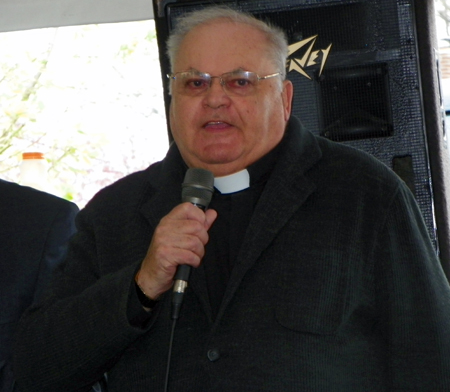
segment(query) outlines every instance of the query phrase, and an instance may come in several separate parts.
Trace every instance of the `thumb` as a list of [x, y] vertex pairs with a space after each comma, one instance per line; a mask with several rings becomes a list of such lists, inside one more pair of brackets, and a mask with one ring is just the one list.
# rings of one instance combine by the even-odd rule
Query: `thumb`
[[213, 223], [216, 219], [217, 217], [217, 213], [216, 211], [212, 209], [209, 209], [205, 211], [205, 226], [206, 230], [209, 230]]

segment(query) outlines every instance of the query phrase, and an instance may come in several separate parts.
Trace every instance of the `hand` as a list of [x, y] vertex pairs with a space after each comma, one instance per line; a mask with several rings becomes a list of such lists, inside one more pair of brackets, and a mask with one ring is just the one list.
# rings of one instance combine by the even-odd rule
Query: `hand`
[[139, 285], [149, 298], [156, 299], [164, 292], [171, 288], [178, 265], [186, 264], [195, 268], [199, 266], [204, 255], [205, 246], [209, 239], [208, 231], [217, 217], [216, 211], [212, 210], [203, 211], [190, 203], [181, 203], [162, 219], [156, 228], [146, 256], [137, 275]]

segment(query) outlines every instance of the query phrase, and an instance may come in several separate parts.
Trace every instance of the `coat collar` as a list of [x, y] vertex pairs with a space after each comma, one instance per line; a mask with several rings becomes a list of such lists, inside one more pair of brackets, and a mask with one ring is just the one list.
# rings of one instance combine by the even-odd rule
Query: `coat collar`
[[144, 198], [142, 202], [140, 211], [148, 221], [151, 227], [155, 228], [159, 221], [173, 209], [177, 205], [181, 203], [181, 187], [187, 167], [183, 161], [176, 145], [172, 143], [164, 160], [151, 166], [147, 171], [148, 183]]

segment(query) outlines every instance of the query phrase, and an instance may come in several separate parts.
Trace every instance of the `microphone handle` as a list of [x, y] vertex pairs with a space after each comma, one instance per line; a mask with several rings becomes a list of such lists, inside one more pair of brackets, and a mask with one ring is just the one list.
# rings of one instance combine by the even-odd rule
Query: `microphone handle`
[[188, 265], [180, 265], [177, 267], [177, 271], [174, 278], [174, 283], [172, 295], [172, 308], [171, 319], [178, 319], [179, 317], [181, 306], [183, 302], [184, 293], [188, 285], [189, 276], [191, 271], [192, 267]]
[[174, 281], [179, 280], [189, 281], [190, 272], [191, 270], [191, 266], [184, 264], [177, 266], [177, 271], [174, 277]]
[[[181, 198], [183, 202], [189, 202], [203, 211], [205, 211], [211, 200], [214, 190], [214, 178], [213, 173], [207, 170], [199, 168], [190, 168], [186, 172], [182, 186]], [[174, 284], [172, 298], [172, 319], [178, 319], [185, 291], [188, 285], [189, 277], [191, 269], [190, 265], [178, 265], [176, 273], [174, 277]]]
[[[171, 315], [172, 319], [178, 319], [179, 317], [180, 311], [184, 296], [184, 293], [188, 285], [190, 274], [192, 267], [186, 264], [182, 264], [177, 267], [176, 273], [174, 277], [174, 283], [172, 297], [172, 313]], [[206, 210], [206, 207], [200, 204], [192, 203], [194, 205], [204, 211]]]

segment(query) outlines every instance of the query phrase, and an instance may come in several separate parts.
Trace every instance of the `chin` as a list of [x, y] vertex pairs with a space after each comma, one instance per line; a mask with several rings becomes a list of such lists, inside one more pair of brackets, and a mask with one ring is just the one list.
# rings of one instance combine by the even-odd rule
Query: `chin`
[[241, 158], [242, 154], [234, 148], [228, 146], [225, 148], [222, 146], [214, 146], [213, 148], [209, 147], [204, 150], [202, 160], [210, 164], [228, 164], [233, 162]]

